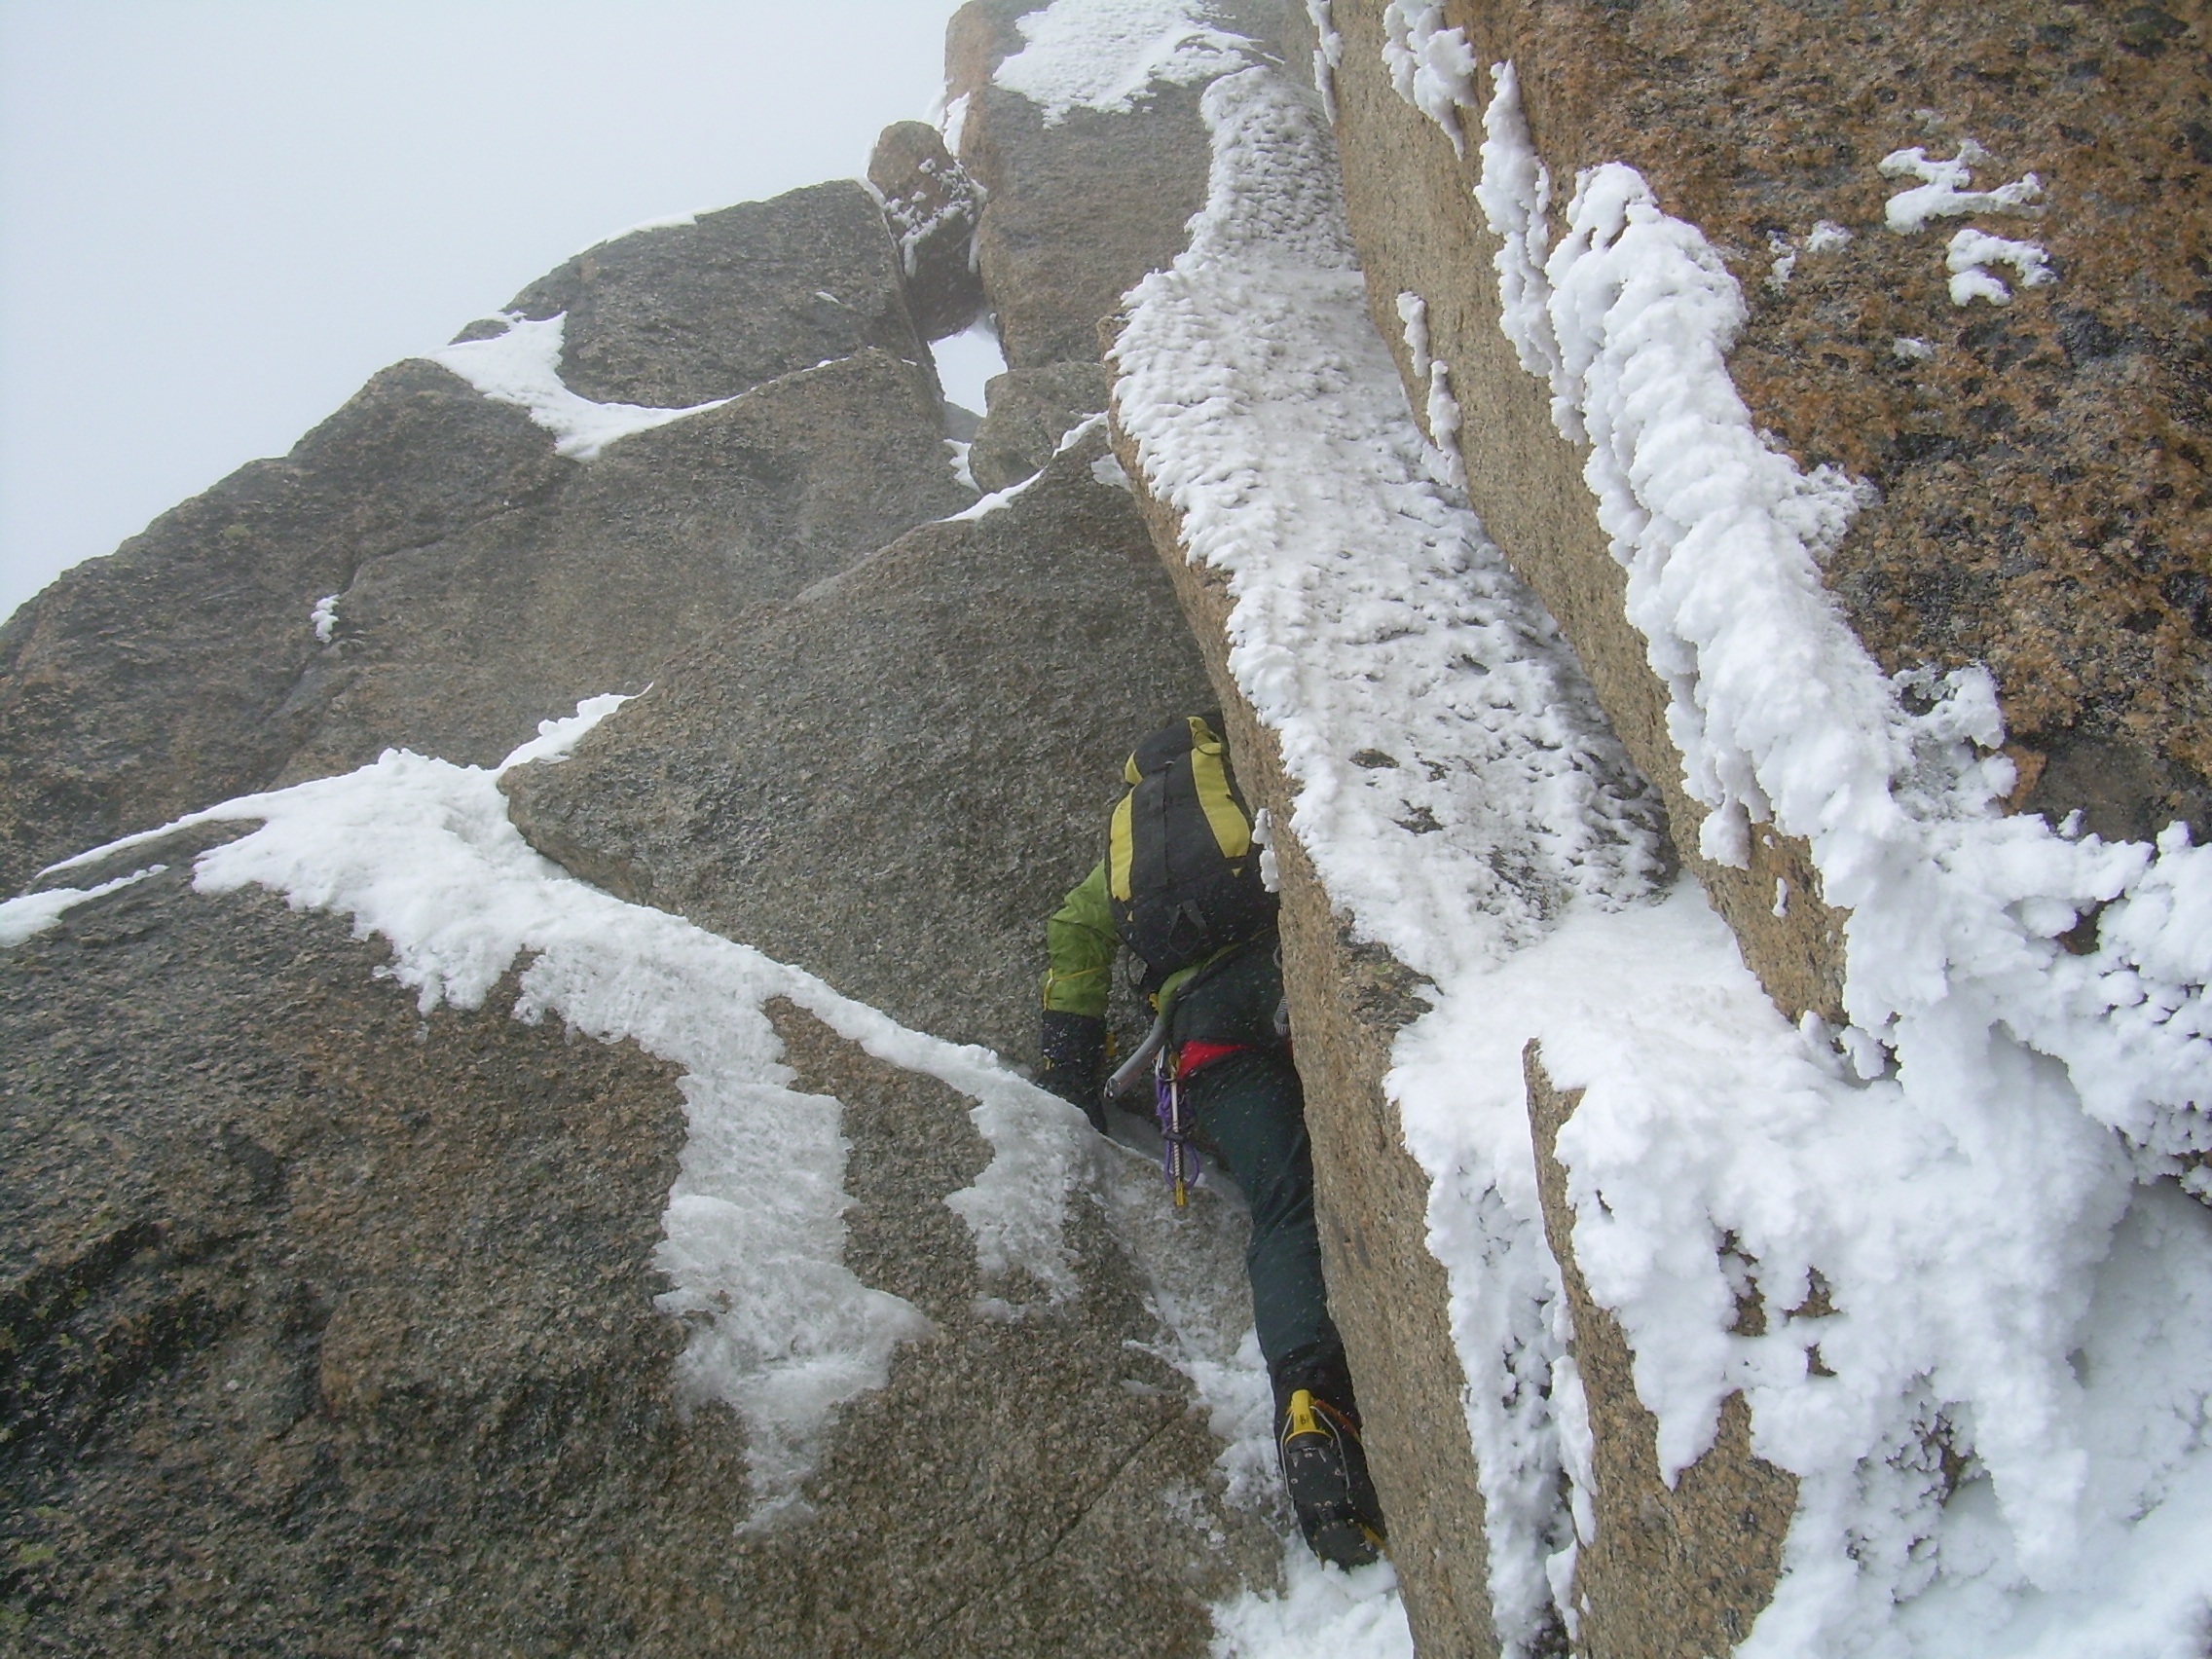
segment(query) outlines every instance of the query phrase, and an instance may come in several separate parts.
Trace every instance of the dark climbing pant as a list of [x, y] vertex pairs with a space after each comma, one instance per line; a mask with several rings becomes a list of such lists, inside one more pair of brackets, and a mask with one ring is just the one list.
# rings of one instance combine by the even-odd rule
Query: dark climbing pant
[[[1227, 1168], [1247, 1201], [1252, 1226], [1247, 1261], [1258, 1339], [1280, 1395], [1290, 1386], [1312, 1386], [1342, 1371], [1342, 1342], [1328, 1311], [1313, 1204], [1313, 1178], [1301, 1084], [1287, 1047], [1273, 1034], [1273, 1014], [1283, 994], [1271, 938], [1260, 947], [1196, 977], [1176, 999], [1170, 1036], [1177, 1045], [1196, 1041], [1253, 1044], [1207, 1063], [1182, 1083], [1187, 1110], [1198, 1138]], [[1347, 1382], [1327, 1394], [1350, 1410]]]

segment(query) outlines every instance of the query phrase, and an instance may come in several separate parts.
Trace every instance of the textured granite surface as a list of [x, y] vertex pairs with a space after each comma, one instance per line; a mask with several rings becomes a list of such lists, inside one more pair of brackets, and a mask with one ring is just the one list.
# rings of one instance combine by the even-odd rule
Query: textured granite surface
[[1106, 440], [1096, 431], [999, 510], [920, 528], [851, 570], [779, 606], [762, 608], [669, 666], [654, 689], [594, 731], [566, 762], [519, 768], [502, 779], [516, 824], [541, 852], [621, 896], [668, 908], [809, 970], [922, 1030], [1033, 1059], [1045, 920], [1100, 855], [1121, 761], [1135, 738], [1207, 700], [1200, 661], [1126, 492], [1092, 476]]

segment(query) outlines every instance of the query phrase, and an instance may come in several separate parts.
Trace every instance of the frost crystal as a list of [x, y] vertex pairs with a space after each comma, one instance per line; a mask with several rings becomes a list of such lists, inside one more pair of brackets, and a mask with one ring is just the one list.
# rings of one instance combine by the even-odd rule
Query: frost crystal
[[1879, 171], [1886, 177], [1917, 177], [1925, 182], [1889, 198], [1884, 214], [1889, 230], [1902, 234], [1918, 233], [1930, 218], [1987, 212], [2034, 213], [2043, 193], [2040, 179], [2032, 172], [1992, 192], [1971, 190], [1972, 167], [1991, 159], [1987, 150], [1969, 137], [1950, 160], [1931, 159], [1920, 145], [1892, 152], [1878, 164]]
[[1461, 28], [1444, 26], [1444, 6], [1419, 0], [1389, 0], [1383, 15], [1386, 35], [1382, 55], [1397, 93], [1430, 118], [1449, 136], [1457, 154], [1465, 156], [1465, 144], [1459, 111], [1478, 102], [1475, 87], [1476, 57]]

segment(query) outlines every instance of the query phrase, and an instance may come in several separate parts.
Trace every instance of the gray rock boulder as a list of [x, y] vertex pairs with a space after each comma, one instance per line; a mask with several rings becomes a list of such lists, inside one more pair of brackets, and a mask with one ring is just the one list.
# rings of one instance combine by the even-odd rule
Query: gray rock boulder
[[[277, 781], [349, 768], [393, 744], [458, 760], [493, 761], [583, 695], [643, 688], [662, 660], [755, 602], [784, 596], [973, 498], [949, 472], [935, 387], [921, 368], [870, 347], [818, 369], [809, 364], [719, 408], [621, 439], [588, 463], [567, 459], [521, 409], [487, 399], [440, 365], [414, 360], [386, 371], [281, 461], [255, 462], [162, 519], [116, 554], [70, 571], [0, 630], [0, 889], [12, 891], [50, 860]], [[331, 596], [327, 643], [311, 615]]]
[[843, 1102], [846, 1267], [869, 1285], [907, 1298], [935, 1327], [899, 1349], [887, 1387], [847, 1402], [802, 1493], [808, 1507], [777, 1527], [747, 1530], [747, 1432], [733, 1414], [682, 1393], [682, 1325], [656, 1309], [652, 1254], [687, 1127], [675, 1069], [627, 1043], [611, 1047], [511, 1018], [511, 975], [479, 1012], [418, 1013], [413, 994], [375, 974], [383, 948], [256, 889], [215, 899], [187, 888], [197, 831], [73, 879], [92, 881], [160, 858], [172, 869], [78, 907], [57, 927], [0, 953], [0, 1047], [10, 1055], [0, 1151], [15, 1178], [0, 1189], [0, 1487], [7, 1491], [0, 1625], [11, 1650], [93, 1654], [620, 1652], [646, 1655], [1202, 1655], [1211, 1601], [1273, 1580], [1277, 1540], [1259, 1516], [1224, 1504], [1215, 1441], [1148, 1303], [1154, 1273], [1124, 1247], [1130, 1222], [1154, 1238], [1183, 1303], [1237, 1300], [1238, 1221], [1211, 1197], [1171, 1224], [1147, 1171], [1069, 1209], [1078, 1291], [1009, 1320], [980, 1308], [974, 1244], [944, 1197], [972, 1182], [989, 1156], [958, 1094], [868, 1056], [789, 1003], [769, 1005], [796, 1088]]
[[899, 251], [909, 308], [921, 334], [931, 342], [966, 330], [984, 305], [984, 293], [974, 256], [973, 240], [982, 203], [982, 191], [946, 149], [940, 130], [924, 122], [897, 122], [883, 131], [869, 162], [868, 179], [879, 195]]
[[256, 461], [163, 516], [114, 555], [71, 569], [0, 628], [0, 891], [13, 892], [44, 863], [271, 781], [306, 734], [279, 712], [320, 650], [309, 615], [320, 597], [347, 589], [360, 571], [407, 549], [445, 545], [484, 527], [535, 520], [577, 469], [519, 409], [491, 402], [436, 364], [412, 360], [384, 371], [281, 460]]
[[[1124, 111], [1078, 107], [1060, 115], [990, 81], [1001, 63], [1025, 48], [1019, 19], [1044, 8], [1027, 0], [974, 0], [954, 17], [948, 39], [948, 91], [966, 102], [958, 158], [987, 192], [977, 240], [977, 260], [1010, 366], [1018, 369], [1064, 361], [1095, 361], [1101, 356], [1096, 324], [1119, 309], [1121, 296], [1146, 274], [1168, 265], [1187, 243], [1186, 224], [1205, 202], [1210, 144], [1198, 111], [1200, 87], [1156, 84]], [[1286, 14], [1275, 0], [1241, 0], [1205, 9], [1210, 25], [1254, 39], [1265, 52], [1282, 35]]]
[[535, 729], [535, 722], [599, 691], [642, 691], [666, 659], [757, 603], [789, 595], [863, 557], [909, 526], [963, 507], [971, 498], [950, 473], [933, 392], [910, 364], [874, 349], [770, 382], [719, 408], [627, 437], [573, 473], [541, 510], [494, 519], [447, 541], [405, 550], [362, 568], [338, 602], [333, 645], [313, 657], [285, 703], [284, 716], [311, 730], [284, 766], [284, 781], [351, 768], [394, 743], [456, 761], [493, 763]]
[[766, 381], [873, 347], [921, 365], [929, 358], [906, 304], [899, 257], [877, 202], [858, 181], [839, 180], [701, 215], [693, 222], [633, 233], [590, 248], [525, 289], [506, 308], [535, 319], [567, 314], [562, 376], [572, 390], [596, 401], [680, 408], [736, 394]]
[[1033, 1051], [1044, 919], [1097, 856], [1105, 811], [1119, 793], [1118, 764], [1135, 736], [1211, 699], [1198, 656], [1127, 493], [1094, 474], [1108, 453], [1096, 432], [1060, 455], [1034, 484], [994, 512], [919, 528], [864, 563], [733, 627], [667, 669], [651, 691], [587, 737], [569, 761], [515, 769], [502, 780], [515, 823], [540, 851], [610, 892], [668, 909], [807, 969], [917, 1028], [1025, 1058]]
[[1052, 457], [1063, 435], [1086, 419], [1108, 409], [1109, 379], [1103, 363], [1066, 362], [1011, 371], [990, 381], [986, 387], [987, 411], [975, 435], [969, 455], [970, 470], [978, 487], [986, 492], [1002, 490], [1039, 471]]

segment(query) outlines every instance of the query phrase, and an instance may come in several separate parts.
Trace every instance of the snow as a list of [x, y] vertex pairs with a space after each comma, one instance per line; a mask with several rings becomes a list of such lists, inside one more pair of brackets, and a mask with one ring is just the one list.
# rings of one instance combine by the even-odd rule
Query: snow
[[1556, 426], [1572, 442], [1584, 436], [1547, 305], [1548, 289], [1543, 268], [1548, 247], [1552, 183], [1549, 171], [1529, 136], [1520, 107], [1517, 72], [1510, 62], [1493, 66], [1493, 96], [1486, 114], [1475, 198], [1501, 245], [1493, 260], [1499, 281], [1501, 325], [1525, 371], [1546, 381], [1553, 388], [1552, 414]]
[[[1270, 1386], [1252, 1331], [1235, 1190], [1211, 1189], [1231, 1213], [1206, 1224], [1171, 1209], [1149, 1154], [1095, 1137], [1078, 1111], [1010, 1072], [993, 1054], [914, 1032], [808, 975], [659, 910], [626, 903], [575, 880], [530, 849], [507, 819], [497, 779], [508, 766], [564, 760], [575, 742], [629, 699], [591, 698], [488, 771], [391, 750], [356, 772], [232, 801], [65, 861], [56, 870], [92, 864], [202, 823], [248, 823], [258, 828], [196, 860], [193, 889], [214, 895], [255, 884], [284, 894], [294, 907], [350, 915], [356, 938], [383, 938], [393, 959], [382, 974], [416, 991], [419, 1009], [480, 1008], [502, 976], [519, 970], [516, 1017], [535, 1023], [550, 1014], [601, 1042], [630, 1041], [680, 1066], [689, 1128], [655, 1261], [673, 1282], [658, 1304], [691, 1327], [680, 1373], [690, 1399], [725, 1401], [748, 1424], [755, 1530], [805, 1513], [801, 1488], [838, 1405], [884, 1383], [897, 1345], [928, 1336], [930, 1321], [906, 1302], [860, 1283], [842, 1265], [845, 1156], [837, 1100], [793, 1091], [765, 1005], [787, 997], [883, 1061], [936, 1078], [967, 1096], [993, 1157], [973, 1185], [945, 1199], [970, 1225], [984, 1284], [979, 1313], [1020, 1319], [1027, 1298], [1065, 1299], [1079, 1288], [1061, 1230], [1069, 1198], [1089, 1192], [1142, 1278], [1165, 1344], [1156, 1351], [1189, 1377], [1220, 1438], [1228, 1501], [1260, 1514], [1285, 1541], [1281, 1589], [1247, 1592], [1217, 1608], [1216, 1653], [1253, 1659], [1398, 1659], [1413, 1650], [1388, 1565], [1347, 1573], [1315, 1562], [1296, 1537], [1275, 1469]], [[0, 942], [20, 942], [79, 904], [162, 871], [158, 866], [88, 890], [62, 889], [0, 903]]]
[[[1369, 322], [1335, 183], [1330, 143], [1308, 106], [1272, 71], [1257, 69], [1216, 81], [1202, 105], [1217, 146], [1209, 199], [1186, 254], [1131, 291], [1129, 321], [1117, 347], [1116, 420], [1141, 457], [1147, 488], [1179, 511], [1192, 557], [1229, 574], [1231, 668], [1277, 740], [1300, 793], [1289, 825], [1363, 932], [1431, 977], [1540, 932], [1543, 920], [1577, 892], [1603, 898], [1658, 866], [1652, 810], [1558, 633], [1456, 494], [1429, 477], [1423, 436], [1408, 416], [1391, 359]], [[1442, 938], [1433, 918], [1471, 907], [1466, 936]]]
[[1465, 156], [1465, 142], [1458, 116], [1460, 108], [1472, 103], [1477, 59], [1462, 28], [1445, 26], [1445, 6], [1432, 0], [1389, 0], [1382, 13], [1385, 29], [1383, 58], [1398, 94], [1427, 115], [1448, 134], [1457, 155]]
[[337, 620], [337, 608], [342, 595], [333, 593], [318, 600], [311, 611], [310, 621], [313, 636], [318, 643], [332, 644]]
[[1432, 357], [1425, 301], [1418, 293], [1400, 293], [1396, 306], [1414, 378], [1427, 384], [1425, 410], [1427, 433], [1433, 452], [1423, 460], [1431, 476], [1456, 488], [1464, 489], [1465, 473], [1456, 439], [1462, 424], [1462, 414], [1451, 387], [1449, 364]]
[[[1191, 556], [1229, 575], [1231, 672], [1275, 738], [1297, 793], [1289, 821], [1270, 832], [1295, 834], [1354, 929], [1445, 987], [1534, 941], [1577, 903], [1602, 910], [1641, 900], [1660, 867], [1653, 809], [1553, 624], [1487, 538], [1458, 493], [1433, 475], [1430, 448], [1408, 413], [1392, 360], [1371, 324], [1343, 216], [1330, 139], [1314, 112], [1275, 71], [1257, 68], [1215, 82], [1202, 101], [1216, 148], [1208, 200], [1186, 254], [1134, 289], [1117, 348], [1116, 420], [1138, 455], [1147, 487], [1178, 511]], [[1546, 1407], [1557, 1277], [1537, 1218], [1524, 1112], [1513, 1089], [1503, 1119], [1449, 1155], [1482, 1160], [1486, 1175], [1470, 1193], [1440, 1180], [1431, 1242], [1450, 1272], [1470, 1368], [1469, 1411], [1493, 1530], [1493, 1591], [1508, 1641], [1531, 1639], [1550, 1601], [1544, 1561], [1561, 1546], [1557, 1441]], [[1495, 1384], [1515, 1329], [1536, 1367], [1520, 1389]], [[1400, 314], [1418, 355], [1426, 309], [1409, 295]]]
[[981, 316], [964, 332], [935, 342], [931, 349], [945, 400], [973, 412], [986, 410], [988, 381], [1009, 372], [1003, 350], [989, 315]]
[[895, 200], [878, 199], [901, 253], [902, 267], [908, 279], [916, 276], [921, 246], [947, 227], [967, 220], [970, 232], [967, 261], [974, 269], [973, 226], [983, 200], [982, 188], [954, 161], [949, 166], [933, 157], [923, 157], [916, 169], [939, 188], [933, 193], [943, 198], [934, 207], [927, 204], [927, 196], [918, 194]]
[[1242, 62], [1248, 43], [1242, 37], [1209, 26], [1204, 0], [1054, 0], [1053, 4], [1017, 19], [1025, 46], [1003, 61], [993, 75], [994, 85], [1022, 95], [1040, 107], [1047, 127], [1058, 125], [1077, 109], [1118, 114], [1130, 111], [1155, 84], [1189, 85], [1209, 79]]
[[1317, 43], [1313, 56], [1313, 83], [1322, 99], [1326, 118], [1333, 128], [1339, 115], [1335, 93], [1335, 75], [1343, 60], [1344, 41], [1333, 19], [1333, 0], [1307, 0], [1307, 6]]
[[[1697, 229], [1663, 213], [1634, 169], [1604, 165], [1580, 175], [1555, 245], [1546, 170], [1529, 139], [1510, 64], [1494, 68], [1476, 195], [1499, 238], [1505, 330], [1525, 367], [1549, 382], [1662, 682], [1710, 857], [1740, 863], [1756, 825], [1803, 837], [1847, 926], [1846, 1030], [1784, 1021], [1693, 884], [1661, 895], [1638, 795], [1569, 658], [1451, 488], [1435, 481], [1360, 292], [1319, 114], [1270, 68], [1227, 75], [1204, 94], [1215, 167], [1188, 252], [1128, 296], [1115, 411], [1150, 490], [1179, 513], [1189, 553], [1229, 576], [1231, 673], [1278, 744], [1295, 793], [1289, 823], [1355, 938], [1378, 941], [1435, 983], [1435, 1011], [1401, 1033], [1387, 1086], [1431, 1186], [1429, 1245], [1446, 1268], [1491, 1534], [1492, 1592], [1504, 1651], [1530, 1653], [1571, 1594], [1574, 1554], [1592, 1525], [1589, 1428], [1536, 1199], [1519, 1053], [1532, 1036], [1556, 1084], [1585, 1092], [1560, 1142], [1584, 1273], [1629, 1334], [1664, 1467], [1677, 1471], [1709, 1448], [1721, 1399], [1746, 1394], [1758, 1452], [1801, 1480], [1781, 1586], [1743, 1654], [1978, 1657], [2036, 1651], [2194, 1652], [2212, 1595], [2207, 1462], [2212, 1219], [2169, 1179], [2211, 1145], [2212, 856], [2177, 826], [2153, 845], [2112, 843], [2002, 811], [2011, 781], [1994, 682], [1980, 668], [1883, 676], [1829, 601], [1818, 569], [1871, 493], [1831, 468], [1806, 473], [1761, 439], [1726, 373], [1744, 296]], [[1936, 165], [1925, 216], [1942, 216], [1970, 180]], [[1767, 1305], [1766, 1337], [1732, 1333], [1742, 1288]], [[1424, 305], [1401, 305], [1410, 357], [1426, 354]], [[2085, 955], [2058, 941], [2086, 916], [2096, 925]], [[1984, 196], [2020, 205], [2032, 180]], [[1808, 1307], [1817, 1272], [1835, 1311]]]
[[[1852, 1653], [1964, 1657], [2025, 1651], [2024, 1632], [2069, 1630], [2074, 1651], [2134, 1651], [2083, 1642], [2119, 1610], [2106, 1589], [2135, 1551], [2176, 1529], [2198, 1553], [2164, 1543], [2158, 1596], [2184, 1633], [2212, 1593], [2207, 1506], [2155, 1507], [2212, 1476], [2205, 1395], [2212, 1384], [2212, 1216], [2166, 1185], [2140, 1186], [2117, 1141], [2083, 1114], [2059, 1073], [2018, 1045], [1952, 1055], [1942, 1093], [1903, 1076], [1863, 1084], [1846, 1074], [1826, 1043], [1783, 1022], [1742, 963], [1728, 932], [1687, 882], [1658, 906], [1570, 915], [1544, 940], [1488, 974], [1463, 980], [1402, 1041], [1392, 1084], [1415, 1154], [1432, 1168], [1457, 1158], [1459, 1189], [1534, 1213], [1518, 1072], [1521, 1044], [1536, 1037], [1555, 1086], [1587, 1091], [1559, 1138], [1575, 1209], [1575, 1255], [1596, 1298], [1619, 1315], [1635, 1351], [1638, 1395], [1658, 1411], [1661, 1464], [1676, 1470], [1704, 1450], [1721, 1397], [1742, 1388], [1752, 1408], [1755, 1450], [1804, 1481], [1776, 1601], [1740, 1653], [1754, 1659]], [[1493, 1342], [1510, 1288], [1496, 1274], [1454, 1276], [1456, 1334]], [[1766, 1304], [1766, 1336], [1731, 1335], [1737, 1290], [1714, 1241], [1731, 1234]], [[1939, 1433], [1972, 1456], [1965, 1497], [1940, 1502], [1931, 1446]], [[1589, 1476], [1577, 1414], [1553, 1409], [1577, 1509]], [[1838, 1312], [1795, 1318], [1818, 1270]], [[1554, 1402], [1571, 1399], [1564, 1353], [1550, 1367]], [[1526, 1333], [1516, 1376], [1542, 1376]], [[1828, 1378], [1812, 1375], [1807, 1354], [1816, 1344]], [[1466, 1169], [1471, 1144], [1497, 1161]], [[1535, 1273], [1519, 1295], [1546, 1300]], [[1893, 1599], [1910, 1610], [1893, 1629]]]
[[[977, 520], [1009, 506], [1042, 479], [1045, 468], [997, 492], [986, 495], [969, 507], [940, 522], [967, 522]], [[1105, 425], [1108, 417], [1102, 412], [1078, 423], [1062, 435], [1054, 451], [1055, 458], [1074, 448]], [[1091, 474], [1101, 484], [1127, 486], [1125, 474], [1119, 479], [1101, 470], [1099, 463], [1092, 463]]]
[[971, 464], [972, 443], [951, 439], [944, 439], [948, 454], [948, 463], [954, 479], [969, 491], [980, 491], [973, 475]]
[[2039, 244], [1995, 237], [1968, 227], [1957, 232], [1946, 246], [1946, 265], [1951, 274], [1948, 290], [1954, 305], [1965, 306], [1973, 298], [1983, 298], [1997, 304], [2009, 303], [2010, 296], [2005, 283], [1991, 275], [1985, 267], [1992, 264], [2010, 264], [2022, 287], [2045, 286], [2056, 281], [2056, 274], [2049, 269], [2046, 252]]
[[1167, 1337], [1156, 1355], [1187, 1376], [1224, 1449], [1217, 1460], [1229, 1505], [1256, 1513], [1283, 1538], [1280, 1588], [1249, 1591], [1214, 1605], [1213, 1656], [1223, 1659], [1411, 1659], [1412, 1645], [1392, 1568], [1386, 1561], [1349, 1572], [1319, 1563], [1298, 1538], [1277, 1471], [1272, 1390], [1252, 1325], [1242, 1254], [1248, 1229], [1234, 1185], [1204, 1171], [1198, 1185], [1230, 1213], [1224, 1226], [1202, 1209], [1176, 1211], [1160, 1177], [1157, 1150], [1108, 1143], [1097, 1186], [1113, 1235], [1146, 1280], [1149, 1306]]
[[[913, 1032], [810, 976], [657, 909], [626, 903], [576, 880], [533, 851], [506, 819], [498, 771], [533, 760], [554, 760], [624, 699], [593, 698], [489, 771], [392, 750], [355, 772], [231, 801], [55, 866], [69, 868], [199, 823], [257, 823], [259, 828], [197, 858], [194, 890], [220, 894], [255, 884], [283, 894], [294, 907], [350, 915], [356, 938], [382, 937], [392, 952], [388, 976], [417, 992], [419, 1009], [480, 1008], [501, 976], [520, 970], [516, 1017], [534, 1023], [550, 1014], [604, 1043], [630, 1039], [680, 1068], [689, 1128], [655, 1261], [673, 1282], [658, 1304], [691, 1328], [679, 1372], [691, 1399], [724, 1401], [747, 1422], [756, 1525], [797, 1511], [820, 1438], [840, 1404], [884, 1382], [895, 1347], [928, 1334], [929, 1320], [903, 1300], [862, 1284], [842, 1264], [845, 1146], [835, 1100], [794, 1091], [764, 1005], [787, 997], [881, 1060], [937, 1078], [976, 1102], [970, 1114], [994, 1155], [974, 1185], [946, 1199], [969, 1223], [986, 1282], [1001, 1302], [1024, 1283], [1057, 1301], [1076, 1287], [1061, 1230], [1064, 1205], [1095, 1156], [1081, 1113], [1013, 1074], [991, 1053]], [[92, 893], [38, 894], [0, 907], [0, 927], [36, 929]]]
[[721, 406], [731, 399], [719, 399], [682, 409], [659, 409], [626, 404], [591, 402], [569, 389], [559, 377], [566, 313], [539, 320], [509, 313], [506, 332], [491, 339], [455, 343], [425, 354], [458, 375], [487, 397], [525, 409], [535, 424], [555, 434], [557, 453], [581, 461], [591, 461], [618, 439]]
[[964, 94], [950, 100], [943, 109], [940, 129], [947, 150], [957, 158], [960, 154], [968, 115], [972, 105], [972, 94]]
[[1350, 1571], [1320, 1565], [1300, 1543], [1285, 1542], [1283, 1565], [1285, 1587], [1280, 1594], [1251, 1592], [1214, 1610], [1216, 1633], [1209, 1650], [1213, 1659], [1412, 1659], [1416, 1650], [1396, 1591], [1396, 1575], [1387, 1561]]
[[2040, 178], [2033, 172], [1990, 192], [1970, 189], [1973, 167], [1991, 159], [1989, 152], [1972, 138], [1962, 138], [1956, 155], [1948, 160], [1929, 158], [1924, 147], [1916, 146], [1889, 153], [1877, 166], [1884, 177], [1914, 177], [1924, 182], [1888, 198], [1884, 220], [1891, 231], [1910, 235], [1923, 229], [1930, 218], [1990, 212], [2034, 214], [2043, 192]]
[[0, 948], [12, 948], [58, 925], [70, 910], [85, 903], [127, 888], [149, 877], [166, 871], [166, 865], [155, 865], [88, 889], [62, 887], [20, 896], [0, 903]]
[[[1893, 232], [1915, 235], [1933, 218], [1982, 213], [2039, 214], [2043, 186], [2035, 172], [1992, 191], [1970, 190], [1972, 168], [1993, 158], [1972, 137], [1961, 139], [1956, 155], [1948, 160], [1931, 159], [1920, 145], [1884, 156], [1877, 168], [1886, 177], [1916, 177], [1924, 182], [1889, 198], [1884, 220]], [[1953, 304], [1964, 308], [1976, 298], [2002, 306], [2012, 298], [2007, 284], [1988, 271], [1991, 264], [2009, 264], [2022, 286], [2045, 286], [2057, 280], [2044, 249], [2037, 243], [2000, 238], [1971, 227], [1958, 231], [1946, 245], [1948, 291]]]

